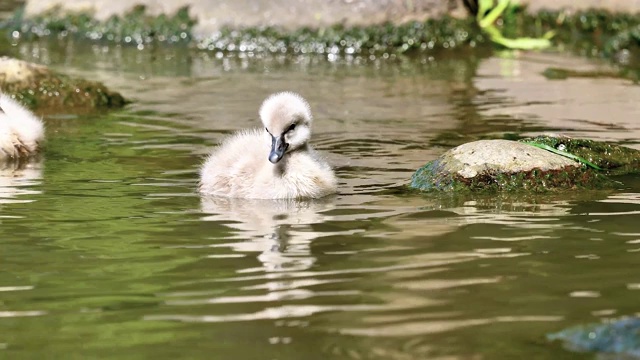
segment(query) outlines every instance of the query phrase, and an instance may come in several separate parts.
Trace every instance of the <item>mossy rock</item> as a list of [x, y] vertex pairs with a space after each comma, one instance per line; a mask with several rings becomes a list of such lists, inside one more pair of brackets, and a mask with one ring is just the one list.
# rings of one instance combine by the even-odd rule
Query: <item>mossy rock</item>
[[640, 172], [640, 151], [638, 150], [614, 144], [592, 140], [571, 138], [569, 137], [540, 136], [532, 138], [527, 138], [520, 141], [533, 142], [546, 145], [556, 149], [561, 150], [580, 157], [594, 164], [602, 169], [609, 175], [620, 175], [631, 174]]
[[599, 172], [570, 159], [524, 143], [505, 140], [482, 140], [461, 145], [448, 151], [438, 158], [417, 170], [412, 177], [410, 187], [424, 191], [461, 192], [487, 192], [506, 191], [511, 192], [522, 191], [536, 193], [542, 193], [572, 189], [602, 189], [615, 187], [618, 183]]
[[118, 93], [110, 90], [98, 82], [74, 78], [55, 72], [44, 66], [6, 57], [0, 57], [0, 88], [3, 92], [11, 95], [30, 108], [35, 110], [51, 112], [61, 110], [75, 112], [89, 111], [94, 109], [119, 108], [126, 104], [126, 100]]
[[114, 15], [102, 20], [96, 19], [92, 11], [73, 11], [56, 6], [44, 12], [26, 17], [22, 11], [17, 11], [13, 18], [6, 22], [3, 27], [12, 31], [18, 31], [27, 37], [34, 36], [38, 37], [52, 35], [73, 35], [90, 40], [139, 45], [152, 42], [169, 43], [185, 43], [191, 40], [192, 28], [196, 22], [189, 17], [187, 7], [182, 7], [173, 15], [150, 15], [144, 5], [136, 5], [128, 12], [120, 16]]
[[[102, 16], [97, 16], [89, 1], [80, 6], [54, 1], [48, 6], [34, 0], [28, 4], [38, 4], [37, 11], [17, 10], [13, 18], [0, 22], [0, 29], [10, 33], [16, 32], [21, 40], [52, 36], [81, 38], [91, 41], [141, 46], [150, 43], [194, 44], [202, 50], [290, 53], [339, 53], [370, 56], [375, 54], [464, 49], [491, 44], [487, 36], [477, 25], [474, 17], [461, 18], [445, 15], [446, 11], [422, 21], [392, 21], [381, 23], [365, 22], [359, 26], [350, 22], [342, 23], [337, 17], [335, 23], [320, 25], [315, 21], [307, 26], [290, 27], [282, 26], [282, 19], [255, 24], [233, 19], [230, 13], [228, 21], [215, 21], [215, 11], [201, 11], [193, 14], [197, 2], [190, 8], [184, 7], [171, 14], [160, 14], [157, 6], [132, 6], [129, 11], [110, 11], [103, 6]], [[524, 6], [512, 6], [503, 14], [499, 28], [505, 37], [513, 38], [539, 36], [549, 31], [555, 32], [553, 43], [589, 56], [603, 55], [616, 59], [619, 54], [625, 55], [625, 49], [640, 49], [640, 17], [635, 14], [613, 13], [603, 10], [590, 10], [570, 11], [561, 9], [540, 11], [532, 14], [524, 10]], [[626, 75], [638, 80], [636, 72]], [[370, 1], [368, 6], [376, 6], [376, 2]], [[273, 5], [275, 14], [279, 7]], [[265, 9], [270, 8], [265, 1]]]

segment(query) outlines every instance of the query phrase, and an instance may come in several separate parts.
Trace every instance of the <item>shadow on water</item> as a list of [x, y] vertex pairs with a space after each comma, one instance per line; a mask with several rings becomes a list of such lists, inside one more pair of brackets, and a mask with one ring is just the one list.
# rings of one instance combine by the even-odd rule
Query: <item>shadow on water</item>
[[[164, 358], [314, 359], [339, 358], [400, 359], [429, 358], [581, 358], [545, 341], [545, 334], [573, 324], [637, 312], [637, 284], [639, 187], [633, 180], [621, 191], [528, 196], [513, 195], [458, 197], [416, 194], [403, 188], [413, 171], [451, 146], [473, 139], [553, 131], [636, 144], [639, 89], [620, 79], [546, 79], [541, 71], [547, 66], [599, 67], [604, 65], [556, 54], [522, 54], [509, 57], [480, 53], [456, 53], [383, 58], [326, 58], [203, 53], [175, 47], [138, 50], [125, 47], [106, 47], [55, 41], [22, 43], [5, 50], [23, 59], [43, 63], [70, 74], [100, 80], [135, 101], [125, 110], [108, 114], [46, 116], [48, 142], [40, 165], [0, 173], [1, 226], [0, 321], [0, 357], [27, 358], [41, 357]], [[211, 147], [235, 130], [258, 125], [256, 108], [268, 93], [286, 89], [298, 91], [309, 99], [317, 121], [312, 143], [332, 161], [340, 179], [339, 194], [320, 201], [256, 201], [200, 198], [195, 192], [198, 166]]]

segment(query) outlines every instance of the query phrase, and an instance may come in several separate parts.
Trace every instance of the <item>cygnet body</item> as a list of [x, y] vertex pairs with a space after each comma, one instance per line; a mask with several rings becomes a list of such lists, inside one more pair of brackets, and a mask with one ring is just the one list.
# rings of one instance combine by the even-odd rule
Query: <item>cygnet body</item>
[[289, 92], [282, 92], [270, 96], [262, 104], [259, 114], [265, 129], [244, 130], [230, 137], [209, 156], [200, 170], [200, 192], [206, 195], [237, 198], [266, 199], [319, 198], [336, 192], [337, 180], [330, 166], [308, 143], [311, 133], [312, 116], [308, 103], [299, 95]]
[[31, 156], [38, 152], [40, 145], [44, 139], [44, 127], [43, 122], [30, 111], [6, 94], [0, 93], [0, 160], [17, 159]]

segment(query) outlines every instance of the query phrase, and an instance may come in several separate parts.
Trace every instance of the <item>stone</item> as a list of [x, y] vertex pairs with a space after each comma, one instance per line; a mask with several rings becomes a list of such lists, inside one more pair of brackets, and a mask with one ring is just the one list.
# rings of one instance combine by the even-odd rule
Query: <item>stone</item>
[[450, 164], [455, 164], [454, 170], [461, 176], [467, 178], [475, 177], [488, 170], [504, 173], [513, 173], [527, 171], [536, 168], [543, 170], [558, 170], [567, 167], [577, 167], [581, 165], [577, 162], [526, 144], [507, 140], [481, 140], [458, 146], [449, 152]]
[[601, 188], [613, 183], [603, 175], [584, 166], [578, 162], [525, 143], [506, 140], [482, 140], [464, 144], [448, 151], [435, 160], [415, 171], [409, 187], [424, 191], [513, 191], [546, 192], [561, 189], [570, 189], [578, 187]]

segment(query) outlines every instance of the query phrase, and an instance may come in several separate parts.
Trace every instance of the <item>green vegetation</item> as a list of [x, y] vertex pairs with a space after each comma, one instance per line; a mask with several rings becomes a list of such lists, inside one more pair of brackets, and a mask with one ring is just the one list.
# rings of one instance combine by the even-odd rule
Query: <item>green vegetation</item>
[[512, 192], [545, 193], [579, 188], [592, 190], [610, 188], [618, 184], [618, 183], [597, 172], [585, 167], [579, 167], [569, 166], [559, 170], [552, 170], [544, 171], [536, 168], [526, 172], [510, 173], [504, 173], [488, 171], [471, 178], [466, 178], [454, 173], [450, 173], [445, 170], [445, 164], [440, 159], [436, 159], [416, 171], [413, 175], [409, 187], [423, 191], [440, 191], [452, 193], [481, 192], [491, 193], [496, 192]]
[[189, 18], [187, 9], [183, 8], [173, 16], [162, 15], [158, 16], [151, 16], [146, 14], [146, 7], [137, 5], [131, 12], [122, 17], [115, 16], [103, 22], [96, 20], [89, 14], [84, 13], [72, 14], [64, 14], [58, 9], [54, 9], [48, 13], [31, 18], [24, 18], [23, 11], [18, 11], [12, 19], [4, 23], [1, 27], [12, 31], [17, 31], [28, 38], [43, 37], [53, 35], [65, 37], [70, 35], [94, 41], [102, 41], [136, 45], [154, 42], [179, 43], [188, 43], [191, 39], [191, 29], [195, 22]]
[[541, 38], [520, 37], [512, 39], [504, 37], [496, 24], [497, 19], [503, 14], [508, 7], [513, 6], [510, 0], [497, 0], [497, 4], [494, 4], [494, 0], [478, 0], [479, 9], [476, 17], [478, 24], [488, 35], [491, 40], [495, 43], [510, 49], [543, 49], [551, 46], [550, 39], [554, 36], [554, 31], [548, 31]]
[[551, 148], [560, 150], [578, 157], [604, 170], [611, 175], [622, 175], [636, 173], [640, 173], [640, 151], [631, 148], [599, 141], [584, 139], [577, 139], [565, 137], [537, 136], [537, 137], [520, 140], [529, 143], [534, 142], [538, 144], [543, 144]]
[[597, 170], [603, 170], [603, 169], [587, 160], [578, 156], [572, 154], [563, 150], [554, 148], [548, 145], [539, 143], [532, 141], [523, 141], [526, 143], [531, 145], [551, 152], [571, 159], [585, 165]]
[[437, 20], [429, 20], [425, 22], [412, 22], [400, 25], [386, 24], [375, 26], [349, 28], [338, 25], [321, 29], [304, 28], [291, 32], [270, 27], [239, 30], [233, 29], [226, 29], [198, 41], [197, 45], [199, 49], [231, 51], [274, 52], [312, 53], [376, 54], [392, 52], [401, 53], [414, 50], [452, 49], [463, 46], [474, 46], [485, 41], [484, 35], [478, 32], [473, 19], [455, 19], [448, 16]]
[[28, 39], [52, 36], [77, 38], [100, 42], [137, 45], [155, 43], [191, 44], [202, 50], [233, 52], [262, 52], [302, 54], [309, 53], [327, 53], [360, 55], [430, 51], [487, 45], [493, 42], [509, 48], [544, 48], [551, 44], [550, 36], [554, 34], [553, 43], [559, 47], [571, 49], [589, 56], [603, 55], [614, 57], [622, 51], [639, 48], [640, 42], [640, 17], [628, 14], [614, 14], [603, 11], [585, 11], [573, 13], [554, 11], [541, 12], [532, 16], [507, 0], [499, 0], [494, 8], [494, 0], [479, 1], [480, 8], [476, 18], [455, 19], [450, 17], [417, 22], [358, 27], [346, 27], [339, 25], [318, 29], [306, 28], [290, 31], [269, 27], [234, 29], [228, 28], [198, 39], [194, 38], [192, 30], [196, 20], [189, 18], [186, 7], [172, 16], [149, 16], [143, 7], [139, 7], [122, 17], [114, 17], [102, 22], [95, 20], [88, 14], [63, 14], [57, 10], [32, 18], [24, 18], [22, 12], [16, 13], [14, 17], [0, 25], [4, 29], [15, 38]]

